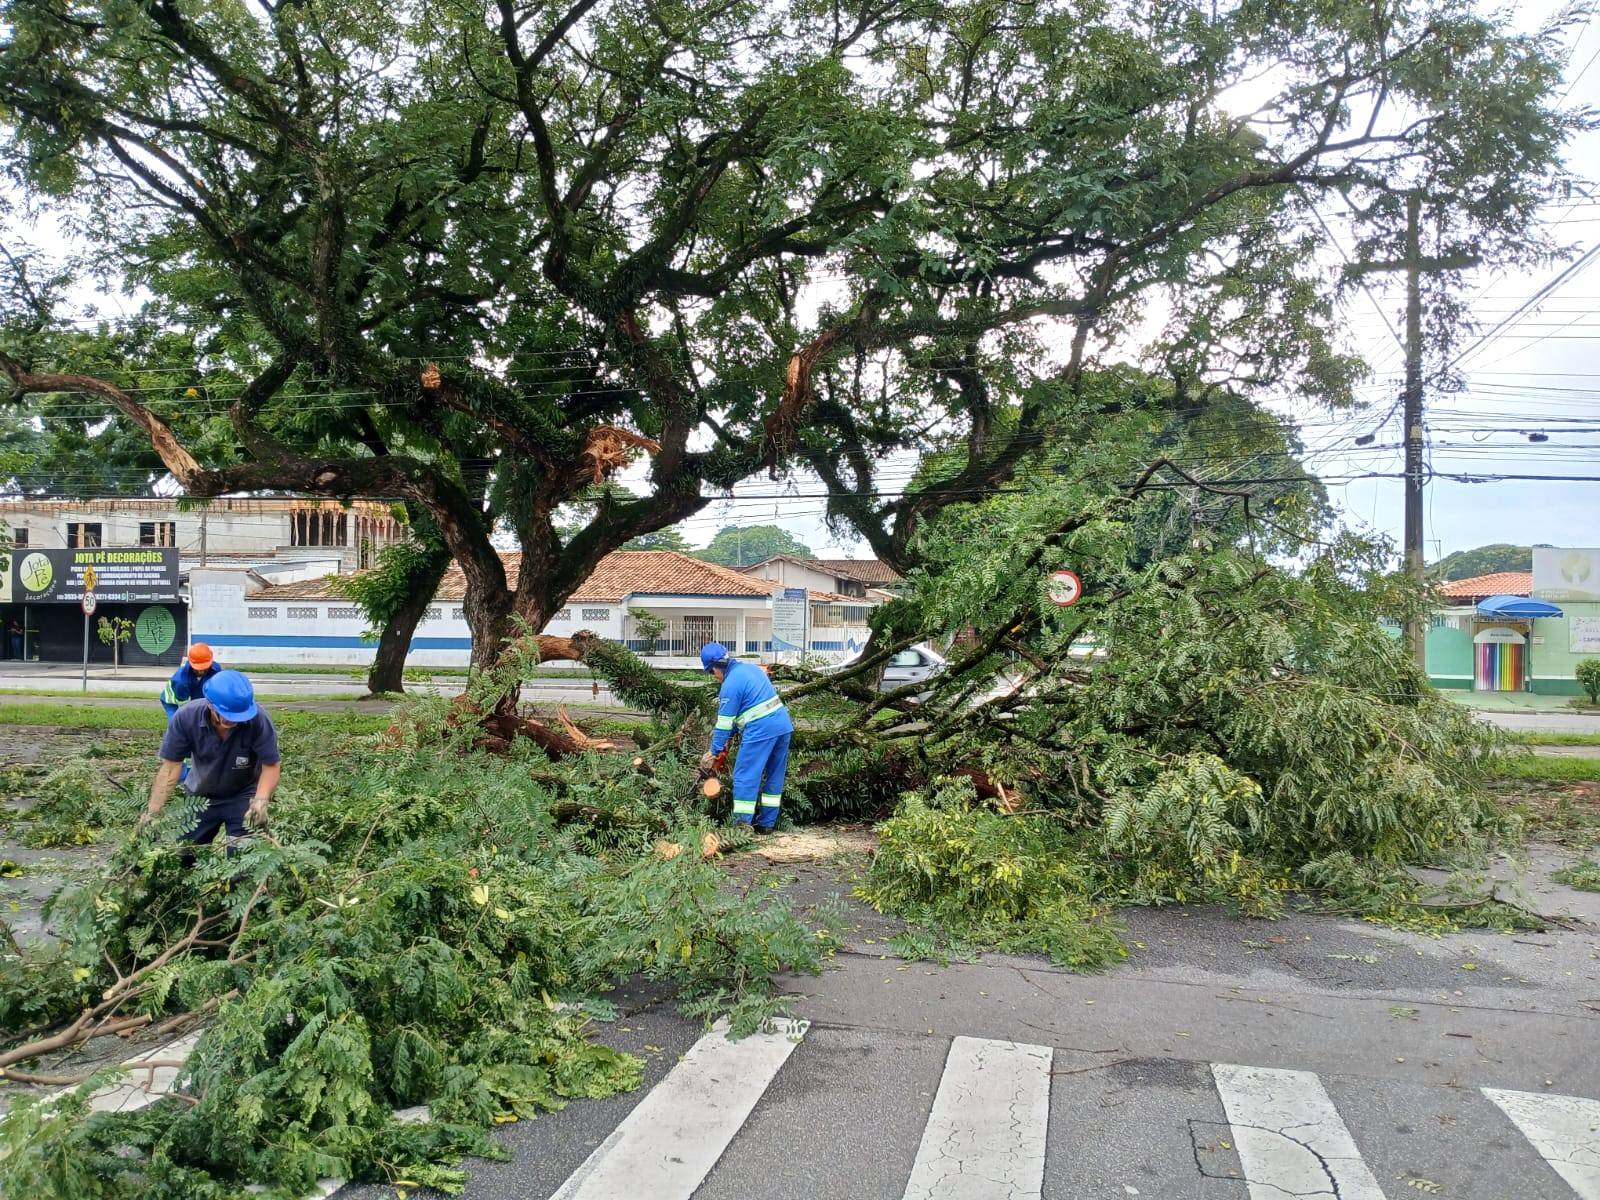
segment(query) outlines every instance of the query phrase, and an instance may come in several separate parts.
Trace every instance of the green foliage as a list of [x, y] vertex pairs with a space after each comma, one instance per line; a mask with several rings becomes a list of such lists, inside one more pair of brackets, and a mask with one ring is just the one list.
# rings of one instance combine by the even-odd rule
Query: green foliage
[[705, 548], [693, 552], [694, 556], [713, 563], [738, 568], [758, 563], [776, 555], [789, 555], [802, 558], [812, 558], [812, 550], [780, 525], [769, 525], [746, 526], [729, 525], [720, 529]]
[[408, 538], [383, 547], [378, 553], [376, 566], [368, 570], [334, 577], [335, 587], [357, 605], [373, 628], [380, 628], [389, 623], [407, 600], [413, 599], [418, 590], [430, 581], [435, 585], [447, 559], [441, 544], [437, 541]]
[[1085, 899], [1094, 870], [1058, 821], [1042, 816], [1009, 816], [976, 806], [970, 781], [960, 780], [906, 796], [891, 819], [879, 826], [880, 844], [868, 875], [856, 894], [878, 909], [903, 914], [940, 939], [941, 947], [988, 946], [1011, 951], [1031, 950], [1045, 953], [1062, 966], [1098, 970], [1126, 954], [1104, 914]]
[[136, 820], [143, 806], [144, 798], [129, 789], [117, 785], [94, 763], [85, 759], [74, 759], [41, 779], [32, 792], [34, 803], [26, 810], [21, 839], [25, 845], [42, 848], [83, 845], [96, 841], [106, 829], [126, 829]]
[[[1498, 755], [1502, 737], [1432, 689], [1380, 625], [1426, 606], [1424, 593], [1384, 570], [1386, 548], [1344, 536], [1321, 542], [1314, 510], [1279, 523], [1274, 539], [1302, 545], [1302, 564], [1286, 570], [1250, 543], [1251, 520], [1154, 557], [1141, 529], [1147, 503], [1166, 504], [1166, 487], [1149, 493], [1107, 482], [1127, 478], [1126, 446], [1086, 443], [1076, 473], [1033, 477], [1017, 493], [947, 512], [924, 536], [925, 568], [912, 573], [905, 599], [881, 611], [880, 624], [903, 638], [971, 627], [978, 645], [954, 652], [950, 668], [932, 680], [903, 733], [874, 725], [882, 752], [898, 748], [922, 780], [959, 770], [981, 774], [999, 801], [1039, 817], [1001, 817], [982, 806], [889, 823], [900, 833], [869, 894], [875, 903], [916, 912], [940, 899], [1003, 917], [1006, 908], [965, 893], [956, 875], [918, 860], [940, 842], [1003, 822], [1050, 826], [1055, 838], [1028, 849], [1069, 866], [1077, 896], [1087, 905], [1215, 899], [1270, 917], [1291, 887], [1329, 888], [1338, 901], [1394, 920], [1417, 897], [1401, 866], [1469, 856], [1517, 829], [1489, 800], [1485, 784], [1520, 761]], [[1054, 567], [1072, 567], [1085, 581], [1085, 597], [1068, 610], [1049, 603], [1044, 579]], [[894, 863], [934, 892], [882, 886]], [[835, 725], [846, 744], [863, 730], [860, 703]]]
[[101, 616], [97, 626], [97, 635], [102, 644], [111, 646], [114, 651], [114, 661], [120, 663], [120, 647], [132, 638], [134, 628], [133, 620], [123, 617], [109, 617]]
[[1523, 753], [1504, 755], [1498, 759], [1494, 768], [1495, 775], [1500, 778], [1526, 781], [1555, 783], [1573, 781], [1600, 782], [1600, 758]]
[[716, 705], [716, 685], [705, 675], [696, 676], [701, 682], [675, 682], [652, 669], [638, 656], [620, 645], [599, 639], [584, 642], [583, 662], [604, 679], [614, 694], [628, 706], [652, 713], [665, 725], [677, 727], [686, 721], [701, 721], [708, 726]]
[[660, 638], [667, 631], [667, 623], [665, 619], [654, 613], [644, 609], [630, 609], [630, 614], [641, 638], [646, 642], [646, 654], [653, 654]]
[[[145, 831], [116, 841], [102, 871], [53, 898], [48, 916], [60, 942], [0, 963], [0, 1018], [13, 1034], [123, 988], [122, 1010], [160, 1016], [215, 1007], [183, 1076], [184, 1100], [166, 1100], [138, 1113], [88, 1117], [79, 1098], [55, 1105], [18, 1104], [0, 1126], [0, 1186], [7, 1194], [167, 1198], [236, 1195], [256, 1183], [283, 1200], [304, 1195], [321, 1175], [460, 1189], [462, 1155], [499, 1153], [484, 1127], [636, 1086], [640, 1062], [589, 1040], [590, 1000], [640, 970], [676, 984], [684, 1009], [707, 1018], [725, 1013], [746, 1033], [775, 1011], [768, 978], [777, 970], [815, 970], [833, 935], [801, 925], [779, 900], [727, 894], [720, 870], [690, 854], [666, 861], [651, 852], [657, 827], [688, 844], [708, 827], [692, 785], [693, 763], [669, 759], [652, 780], [635, 775], [619, 757], [592, 756], [562, 770], [466, 750], [433, 705], [420, 701], [383, 741], [321, 747], [293, 761], [274, 802], [271, 835], [248, 838], [231, 855], [213, 845], [184, 867], [175, 840], [197, 809], [176, 803]], [[54, 780], [52, 795], [93, 804], [122, 804], [97, 793], [93, 776], [81, 770]], [[207, 943], [152, 968], [155, 958], [193, 930]], [[413, 1103], [430, 1106], [429, 1123], [398, 1124], [390, 1113]], [[504, 681], [473, 679], [488, 703]], [[615, 819], [575, 819], [576, 810]]]
[[629, 540], [621, 548], [625, 550], [664, 550], [690, 554], [689, 544], [681, 532], [676, 527], [669, 527], [650, 533], [644, 534]]
[[1456, 551], [1445, 556], [1429, 568], [1430, 577], [1447, 582], [1502, 572], [1527, 572], [1532, 570], [1532, 547], [1495, 543], [1466, 550]]
[[1600, 862], [1592, 858], [1586, 858], [1554, 873], [1553, 877], [1556, 881], [1581, 890], [1596, 892], [1600, 892]]
[[1586, 694], [1590, 703], [1600, 705], [1600, 659], [1581, 659], [1574, 668], [1575, 678]]

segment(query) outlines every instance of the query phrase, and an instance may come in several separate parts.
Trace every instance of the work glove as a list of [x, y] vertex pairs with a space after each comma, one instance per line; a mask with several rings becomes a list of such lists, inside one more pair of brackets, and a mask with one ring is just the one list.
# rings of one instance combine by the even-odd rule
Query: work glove
[[267, 824], [267, 801], [258, 798], [252, 800], [247, 810], [246, 817], [246, 823], [254, 828], [265, 828]]
[[708, 751], [701, 756], [699, 762], [699, 766], [701, 770], [710, 772], [714, 769], [716, 757], [714, 753]]

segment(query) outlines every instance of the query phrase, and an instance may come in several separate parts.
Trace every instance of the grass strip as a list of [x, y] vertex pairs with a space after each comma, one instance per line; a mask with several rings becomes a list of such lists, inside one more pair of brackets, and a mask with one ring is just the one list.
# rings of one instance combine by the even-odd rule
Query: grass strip
[[1543, 731], [1519, 730], [1510, 733], [1510, 739], [1517, 744], [1533, 746], [1600, 746], [1600, 732]]
[[1493, 770], [1497, 778], [1527, 781], [1566, 782], [1600, 781], [1600, 758], [1543, 756], [1528, 754], [1506, 755]]
[[[60, 729], [162, 731], [166, 726], [166, 716], [158, 705], [94, 706], [41, 702], [0, 705], [0, 725], [46, 726]], [[362, 734], [382, 731], [393, 721], [389, 713], [305, 710], [281, 710], [271, 714], [275, 726], [283, 733], [322, 731], [337, 734]]]

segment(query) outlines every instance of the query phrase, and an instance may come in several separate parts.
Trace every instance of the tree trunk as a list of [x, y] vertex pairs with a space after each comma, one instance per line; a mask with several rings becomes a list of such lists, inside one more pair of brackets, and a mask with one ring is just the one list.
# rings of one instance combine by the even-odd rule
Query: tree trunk
[[434, 598], [441, 579], [451, 560], [449, 551], [441, 544], [433, 547], [427, 557], [418, 561], [407, 581], [407, 598], [384, 626], [368, 677], [369, 693], [376, 694], [404, 692], [403, 673], [414, 631]]

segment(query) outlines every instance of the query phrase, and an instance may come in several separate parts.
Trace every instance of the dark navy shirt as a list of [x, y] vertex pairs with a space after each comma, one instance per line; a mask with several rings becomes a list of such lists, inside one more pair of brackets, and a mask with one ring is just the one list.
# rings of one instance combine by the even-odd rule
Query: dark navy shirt
[[252, 719], [234, 727], [225, 738], [219, 735], [208, 717], [209, 702], [201, 698], [185, 703], [171, 718], [158, 753], [163, 760], [179, 762], [190, 758], [191, 766], [184, 784], [190, 792], [221, 803], [253, 797], [262, 766], [280, 762], [276, 731], [266, 712], [260, 708]]

